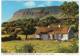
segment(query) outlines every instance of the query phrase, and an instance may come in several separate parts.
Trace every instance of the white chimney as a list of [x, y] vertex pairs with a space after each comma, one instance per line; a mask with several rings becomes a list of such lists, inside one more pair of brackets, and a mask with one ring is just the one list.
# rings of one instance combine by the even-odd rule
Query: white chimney
[[47, 27], [50, 28], [50, 26]]
[[60, 28], [60, 25], [57, 26]]

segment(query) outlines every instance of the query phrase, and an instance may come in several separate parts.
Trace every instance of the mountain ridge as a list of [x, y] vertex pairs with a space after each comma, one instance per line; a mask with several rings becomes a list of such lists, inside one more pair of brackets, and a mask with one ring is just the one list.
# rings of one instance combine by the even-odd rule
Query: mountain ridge
[[11, 20], [15, 20], [23, 18], [31, 18], [29, 17], [34, 18], [40, 18], [45, 16], [49, 14], [54, 14], [55, 15], [61, 13], [61, 11], [59, 7], [60, 6], [49, 6], [47, 7], [43, 7], [31, 8], [26, 8], [28, 9], [24, 8], [26, 9], [21, 9], [15, 12], [13, 15]]

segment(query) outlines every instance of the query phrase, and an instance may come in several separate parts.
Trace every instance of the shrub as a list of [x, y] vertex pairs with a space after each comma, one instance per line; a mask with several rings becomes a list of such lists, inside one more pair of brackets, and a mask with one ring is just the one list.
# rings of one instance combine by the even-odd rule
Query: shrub
[[4, 49], [1, 49], [2, 54], [3, 53], [7, 53], [8, 52]]
[[8, 37], [2, 37], [1, 40], [2, 42], [7, 41], [8, 41]]
[[66, 48], [62, 46], [60, 46], [58, 47], [58, 51], [56, 52], [63, 53], [78, 53], [78, 47], [79, 49], [77, 42], [76, 41], [72, 42], [72, 45], [71, 45]]
[[72, 53], [78, 53], [78, 49], [79, 49], [78, 45], [74, 45], [72, 46], [71, 47]]
[[16, 37], [18, 38], [12, 37], [3, 37], [1, 38], [2, 42], [8, 41], [17, 40], [21, 40], [21, 37]]
[[27, 44], [23, 46], [24, 47], [17, 49], [19, 48], [16, 48], [16, 52], [19, 53], [32, 53], [33, 51], [33, 46], [31, 44]]
[[79, 48], [77, 40], [73, 39], [76, 41], [72, 42], [71, 48], [72, 52], [76, 52], [77, 53]]
[[21, 37], [17, 37], [16, 40], [21, 40]]
[[59, 53], [71, 53], [70, 49], [62, 47], [59, 47], [58, 50]]
[[69, 40], [65, 40], [62, 42], [67, 42]]

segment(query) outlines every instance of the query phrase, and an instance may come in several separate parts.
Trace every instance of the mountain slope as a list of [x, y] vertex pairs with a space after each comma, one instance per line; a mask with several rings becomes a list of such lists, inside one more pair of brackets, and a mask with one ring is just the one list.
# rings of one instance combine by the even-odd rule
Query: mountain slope
[[59, 7], [60, 6], [51, 6], [47, 7], [43, 7], [33, 8], [24, 9], [21, 9], [15, 12], [11, 20], [15, 20], [25, 18], [40, 18], [45, 16], [49, 14], [54, 14], [55, 15], [61, 13], [61, 11]]

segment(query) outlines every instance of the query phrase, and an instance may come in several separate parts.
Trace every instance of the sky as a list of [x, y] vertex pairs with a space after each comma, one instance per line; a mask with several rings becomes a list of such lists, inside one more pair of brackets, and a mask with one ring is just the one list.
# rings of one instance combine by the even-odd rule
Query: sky
[[60, 6], [60, 5], [64, 3], [60, 1], [46, 1], [48, 0], [44, 1], [18, 1], [20, 0], [13, 1], [7, 0], [9, 1], [5, 0], [7, 1], [3, 0], [2, 3], [2, 22], [9, 21], [12, 17], [14, 13], [20, 9], [29, 8], [43, 7], [50, 6]]

